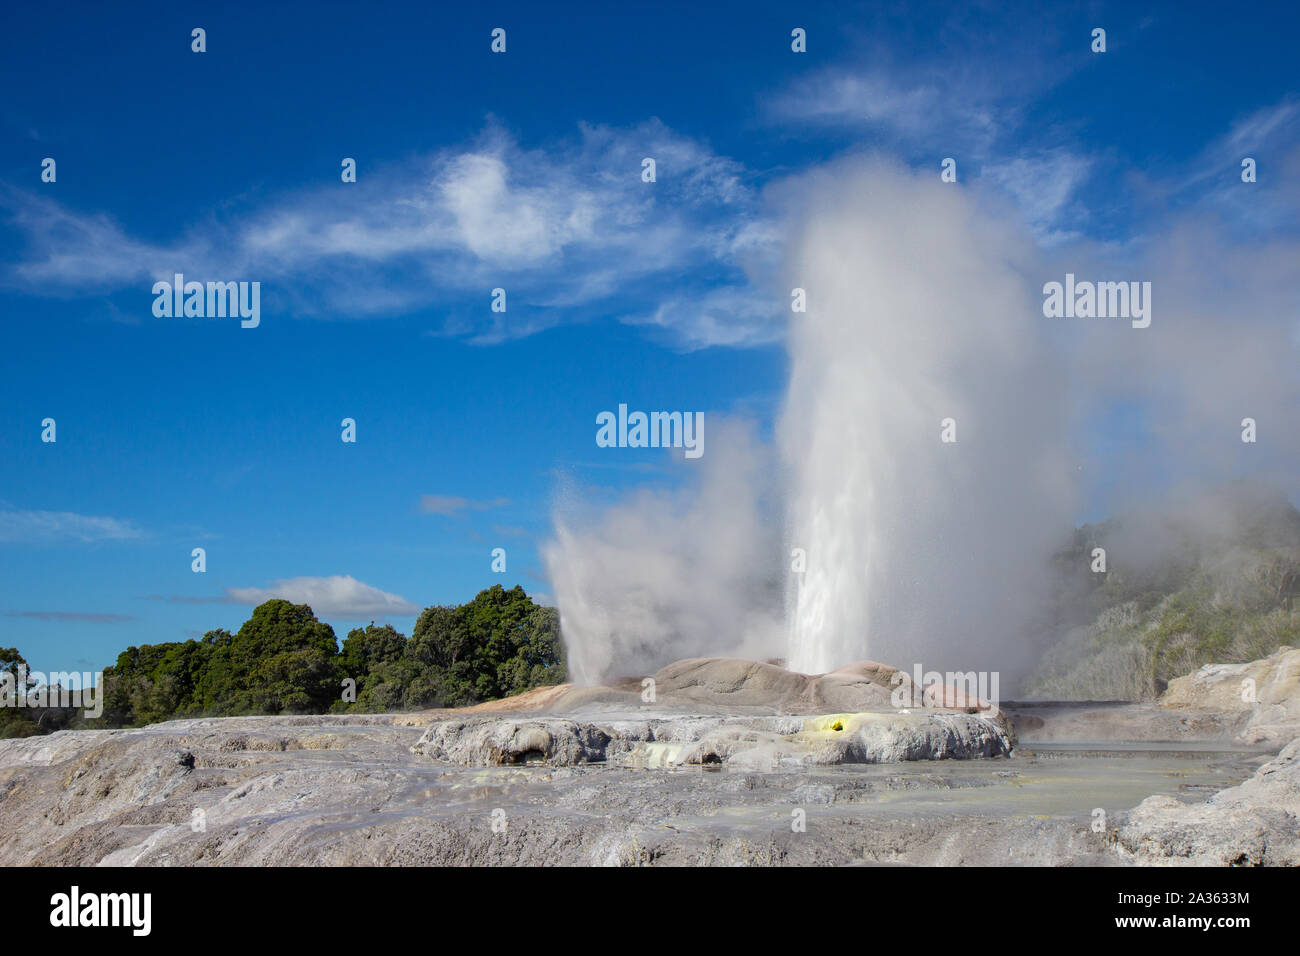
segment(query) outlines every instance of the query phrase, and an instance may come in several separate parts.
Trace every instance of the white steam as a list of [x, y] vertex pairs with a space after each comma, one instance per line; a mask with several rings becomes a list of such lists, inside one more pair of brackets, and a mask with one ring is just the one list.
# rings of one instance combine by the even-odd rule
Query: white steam
[[575, 503], [579, 496], [571, 494], [568, 507], [556, 517], [555, 538], [542, 554], [561, 615], [571, 679], [583, 683], [649, 673], [674, 660], [705, 653], [761, 657], [780, 653], [783, 636], [780, 625], [779, 528], [765, 515], [771, 452], [756, 441], [751, 426], [737, 422], [711, 420], [707, 454], [692, 462], [678, 455], [677, 467], [689, 470], [686, 486], [677, 492], [640, 490], [612, 508], [591, 514]]
[[[1062, 376], [1044, 357], [1041, 298], [1027, 272], [1027, 245], [964, 191], [874, 162], [834, 167], [792, 185], [789, 202], [800, 210], [789, 257], [788, 282], [808, 291], [808, 313], [795, 316], [789, 340], [793, 366], [779, 440], [791, 482], [787, 491], [790, 547], [807, 550], [807, 571], [792, 577], [789, 665], [815, 674], [866, 657], [897, 664], [1004, 670], [1019, 656], [1035, 607], [1023, 597], [1035, 592], [1071, 515], [1063, 434], [1065, 395]], [[950, 418], [955, 442], [941, 442], [941, 422]]]
[[[1085, 242], [1039, 249], [1024, 216], [986, 192], [874, 160], [856, 158], [789, 180], [769, 192], [785, 244], [780, 285], [766, 291], [786, 303], [793, 288], [807, 290], [807, 312], [790, 316], [790, 380], [774, 449], [763, 448], [746, 429], [728, 428], [691, 467], [697, 480], [677, 493], [641, 491], [602, 515], [558, 513], [555, 538], [545, 555], [576, 680], [645, 673], [681, 657], [720, 654], [788, 657], [792, 669], [818, 673], [865, 657], [910, 669], [999, 671], [1006, 690], [1033, 667], [1056, 626], [1044, 613], [1051, 596], [1051, 556], [1069, 541], [1072, 528], [1101, 509], [1114, 513], [1131, 496], [1158, 498], [1160, 488], [1255, 475], [1292, 485], [1300, 457], [1297, 286], [1300, 243], [1289, 239], [1253, 243], [1227, 237], [1217, 222], [1194, 209], [1124, 248]], [[1152, 325], [1134, 330], [1127, 320], [1044, 318], [1042, 287], [1069, 271], [1087, 280], [1152, 282]], [[1240, 421], [1255, 418], [1264, 437], [1255, 446], [1239, 442]], [[806, 572], [789, 574], [793, 548], [806, 552]], [[955, 422], [956, 443], [940, 441], [944, 419]]]

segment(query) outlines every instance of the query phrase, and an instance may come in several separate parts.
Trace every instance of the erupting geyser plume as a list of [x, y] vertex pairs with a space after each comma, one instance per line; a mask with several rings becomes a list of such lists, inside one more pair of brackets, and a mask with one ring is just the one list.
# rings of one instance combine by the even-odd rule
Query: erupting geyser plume
[[[865, 657], [908, 669], [999, 671], [1007, 694], [1053, 640], [1051, 556], [1065, 544], [1080, 515], [1077, 481], [1111, 489], [1108, 511], [1135, 493], [1153, 495], [1176, 479], [1234, 478], [1245, 467], [1294, 475], [1300, 432], [1279, 428], [1269, 458], [1224, 455], [1224, 434], [1250, 409], [1259, 420], [1286, 421], [1296, 402], [1290, 313], [1294, 246], [1235, 254], [1194, 219], [1175, 221], [1139, 256], [1084, 242], [1040, 246], [1019, 212], [978, 186], [943, 183], [932, 171], [910, 172], [882, 161], [854, 159], [787, 180], [769, 190], [783, 259], [769, 293], [774, 303], [790, 303], [792, 289], [804, 289], [806, 312], [789, 313], [790, 378], [773, 450], [744, 433], [717, 434], [678, 494], [639, 492], [600, 516], [557, 514], [558, 537], [545, 553], [575, 678], [586, 681], [642, 673], [687, 656], [785, 657], [792, 669], [815, 674]], [[1112, 320], [1044, 317], [1043, 283], [1071, 273], [1149, 280], [1156, 305], [1150, 328]], [[1152, 422], [1133, 457], [1108, 452], [1106, 473], [1094, 472], [1090, 433], [1117, 410]]]
[[806, 571], [789, 575], [789, 667], [814, 674], [865, 657], [896, 663], [941, 659], [996, 670], [1022, 630], [1051, 547], [1068, 523], [1061, 378], [1045, 360], [1036, 289], [1023, 273], [1030, 246], [964, 194], [937, 181], [875, 163], [838, 166], [788, 186], [792, 235], [785, 279], [807, 293], [807, 312], [794, 315], [789, 337], [792, 368], [779, 439], [787, 470], [788, 544], [806, 555]]
[[[815, 674], [867, 656], [907, 666], [916, 661], [991, 670], [1007, 667], [1002, 655], [1022, 634], [1049, 551], [1069, 524], [1063, 464], [1061, 378], [1043, 358], [1036, 289], [1020, 272], [1031, 245], [957, 189], [883, 164], [855, 161], [787, 182], [773, 196], [784, 224], [786, 290], [773, 289], [774, 300], [804, 288], [808, 311], [794, 314], [788, 342], [793, 365], [777, 443], [785, 465], [776, 489], [768, 488], [771, 452], [742, 430], [718, 429], [703, 460], [688, 463], [695, 484], [677, 495], [639, 493], [595, 518], [562, 507], [545, 561], [562, 616], [572, 675], [581, 682], [650, 671], [680, 657], [726, 654], [787, 657], [792, 669]], [[954, 419], [956, 443], [941, 442], [941, 420]], [[806, 557], [806, 571], [791, 567], [796, 548]], [[779, 581], [789, 576], [784, 609]]]

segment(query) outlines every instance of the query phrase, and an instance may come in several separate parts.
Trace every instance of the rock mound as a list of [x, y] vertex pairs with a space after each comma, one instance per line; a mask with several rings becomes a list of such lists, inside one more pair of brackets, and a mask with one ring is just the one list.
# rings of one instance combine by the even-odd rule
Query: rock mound
[[[793, 672], [773, 662], [731, 658], [692, 658], [671, 663], [649, 677], [650, 685], [642, 678], [628, 677], [603, 686], [581, 687], [569, 684], [538, 688], [510, 698], [435, 713], [451, 714], [624, 712], [644, 709], [643, 691], [653, 686], [653, 703], [656, 710], [737, 715], [758, 715], [892, 712], [891, 694], [899, 687], [910, 687], [910, 676], [896, 668], [872, 661], [858, 661], [825, 674], [809, 675]], [[914, 696], [928, 708], [993, 712], [993, 707], [957, 688], [932, 685]]]
[[694, 764], [724, 764], [751, 769], [1009, 755], [1015, 743], [1012, 725], [1001, 712], [953, 688], [935, 686], [914, 697], [925, 706], [906, 710], [892, 706], [891, 694], [910, 679], [895, 668], [872, 661], [860, 661], [819, 676], [793, 672], [773, 662], [730, 658], [691, 658], [669, 664], [648, 679], [628, 678], [598, 688], [560, 685], [453, 712], [431, 724], [411, 752], [462, 766], [502, 766], [534, 763], [555, 766], [600, 763], [655, 769]]
[[1172, 680], [1157, 702], [1161, 707], [1178, 712], [1241, 715], [1246, 723], [1237, 735], [1238, 740], [1247, 743], [1283, 743], [1300, 734], [1300, 650], [1283, 646], [1268, 657], [1246, 663], [1206, 665], [1189, 675]]
[[604, 761], [612, 735], [592, 724], [559, 718], [508, 719], [482, 717], [478, 718], [445, 720], [430, 726], [411, 749], [413, 753], [462, 765], [499, 766], [539, 763], [554, 765], [574, 765]]
[[428, 727], [411, 750], [414, 754], [459, 765], [500, 766], [534, 763], [559, 766], [601, 762], [646, 770], [712, 764], [754, 771], [801, 767], [932, 759], [1008, 756], [1015, 745], [1004, 722], [995, 717], [957, 713], [910, 713], [848, 713], [806, 717], [718, 716], [704, 715], [590, 722], [559, 717], [505, 717], [481, 716], [441, 721]]
[[1188, 805], [1171, 796], [1150, 796], [1129, 813], [1127, 821], [1118, 831], [1120, 853], [1131, 855], [1137, 862], [1198, 865], [1300, 865], [1300, 738], [1296, 738], [1243, 784], [1220, 791], [1203, 803]]

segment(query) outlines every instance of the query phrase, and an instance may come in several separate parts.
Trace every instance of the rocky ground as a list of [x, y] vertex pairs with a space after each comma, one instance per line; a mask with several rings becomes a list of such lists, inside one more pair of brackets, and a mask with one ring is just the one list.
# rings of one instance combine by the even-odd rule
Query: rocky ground
[[[1299, 652], [1287, 650], [1238, 670], [1201, 669], [1150, 705], [1008, 705], [1003, 714], [939, 689], [926, 702], [951, 704], [898, 711], [888, 706], [890, 668], [864, 663], [816, 678], [742, 661], [682, 661], [656, 674], [652, 703], [639, 681], [607, 688], [553, 688], [463, 711], [399, 715], [239, 718], [172, 721], [136, 730], [68, 732], [0, 743], [0, 864], [284, 865], [567, 864], [1300, 864], [1300, 742], [1294, 722]], [[1255, 698], [1228, 692], [1252, 678]]]

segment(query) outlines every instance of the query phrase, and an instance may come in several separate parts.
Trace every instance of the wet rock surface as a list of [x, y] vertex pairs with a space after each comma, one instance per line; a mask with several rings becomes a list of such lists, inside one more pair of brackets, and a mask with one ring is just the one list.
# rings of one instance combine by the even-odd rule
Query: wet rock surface
[[[321, 718], [307, 722], [262, 718], [170, 722], [138, 730], [64, 734], [0, 743], [0, 865], [213, 865], [802, 864], [1117, 864], [1177, 862], [1181, 835], [1190, 826], [1206, 841], [1222, 821], [1206, 797], [1250, 778], [1267, 756], [1231, 752], [1017, 751], [1013, 757], [864, 764], [781, 763], [756, 770], [735, 759], [643, 769], [630, 760], [557, 766], [538, 761], [485, 767], [458, 765], [414, 751], [434, 725], [401, 720]], [[1130, 824], [1126, 810], [1154, 794], [1178, 803], [1164, 804]], [[1107, 831], [1092, 832], [1093, 810], [1107, 809]], [[1206, 814], [1182, 827], [1178, 813]], [[1283, 828], [1282, 816], [1262, 823]], [[1284, 859], [1270, 850], [1263, 863]], [[1236, 837], [1225, 828], [1224, 846]]]
[[[1261, 710], [1211, 710], [1216, 701], [1197, 690], [1188, 703], [1008, 706], [1008, 713], [929, 708], [899, 712], [884, 705], [893, 669], [867, 661], [818, 678], [792, 674], [774, 666], [718, 659], [679, 663], [655, 675], [656, 701], [646, 704], [639, 681], [606, 688], [556, 687], [464, 710], [406, 714], [180, 720], [132, 730], [68, 732], [0, 743], [0, 865], [173, 865], [924, 864], [1127, 865], [1300, 863], [1300, 739], [1278, 754], [1241, 733]], [[1008, 716], [1034, 739], [1016, 746]], [[1259, 706], [1289, 709], [1289, 698], [1265, 700]], [[1212, 674], [1195, 687], [1218, 686]]]
[[799, 717], [654, 716], [593, 722], [549, 716], [523, 717], [476, 716], [433, 723], [411, 749], [415, 754], [460, 765], [497, 766], [536, 763], [558, 766], [604, 762], [647, 770], [692, 765], [724, 765], [755, 769], [954, 758], [963, 759], [1010, 755], [1014, 746], [1005, 724], [995, 717], [952, 712], [900, 714], [872, 712]]
[[1246, 743], [1282, 743], [1300, 735], [1300, 650], [1282, 646], [1269, 657], [1246, 663], [1206, 665], [1189, 675], [1172, 680], [1157, 702], [1165, 711], [1184, 717], [1212, 714], [1231, 715], [1235, 737]]
[[1117, 831], [1120, 850], [1142, 862], [1165, 862], [1204, 866], [1221, 865], [1300, 865], [1300, 738], [1296, 739], [1241, 785], [1218, 792], [1201, 804], [1187, 805], [1168, 795], [1148, 797], [1127, 816], [1127, 822]]
[[1108, 741], [1147, 742], [1218, 741], [1227, 744], [1278, 748], [1300, 735], [1300, 651], [1284, 646], [1268, 657], [1247, 663], [1207, 665], [1186, 676], [1172, 680], [1164, 693], [1154, 702], [1089, 701], [1033, 702], [1007, 702], [1002, 706], [1019, 739], [1027, 743], [1059, 741]]
[[1250, 717], [1238, 711], [1221, 712], [1168, 709], [1155, 702], [1138, 703], [1111, 701], [1061, 702], [1007, 702], [1002, 706], [1019, 740], [1027, 745], [1060, 741], [1145, 743], [1154, 742], [1177, 743], [1185, 741], [1201, 742], [1246, 743], [1237, 737]]

